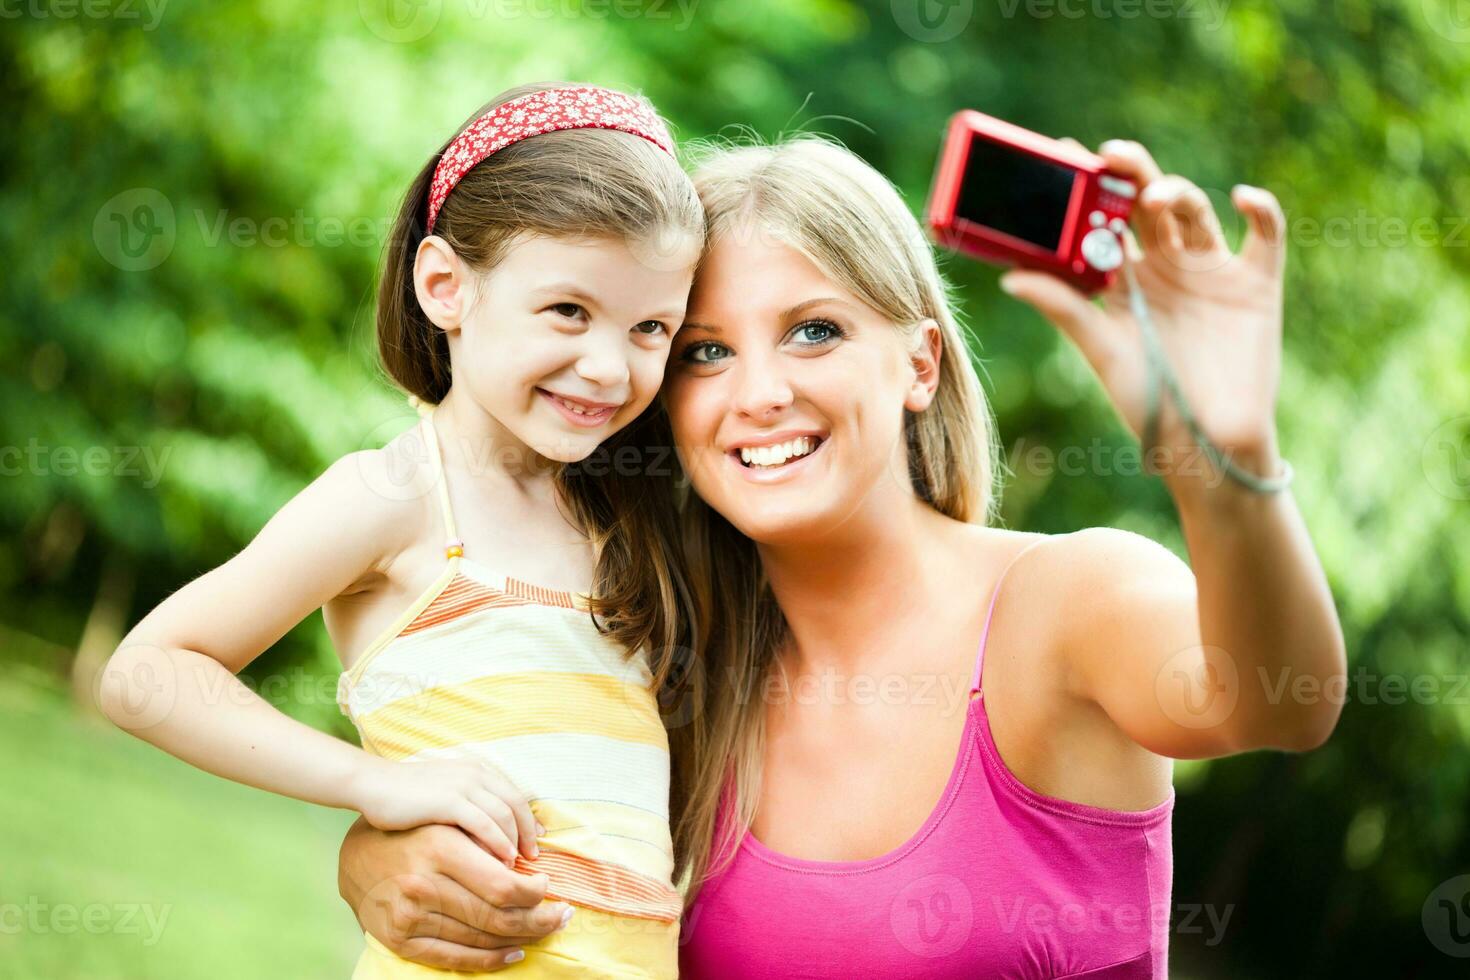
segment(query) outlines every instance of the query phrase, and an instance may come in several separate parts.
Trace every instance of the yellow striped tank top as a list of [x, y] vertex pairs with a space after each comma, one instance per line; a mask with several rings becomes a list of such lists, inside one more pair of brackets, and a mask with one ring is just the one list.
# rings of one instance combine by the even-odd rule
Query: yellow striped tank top
[[[420, 406], [421, 431], [433, 470], [448, 541], [444, 573], [368, 648], [342, 679], [339, 698], [368, 751], [392, 760], [474, 759], [496, 766], [520, 788], [545, 831], [536, 860], [518, 857], [516, 871], [548, 875], [548, 897], [578, 906], [568, 927], [524, 948], [525, 960], [492, 975], [499, 977], [676, 978], [680, 898], [671, 881], [673, 862], [668, 812], [670, 759], [645, 650], [632, 655], [596, 629], [584, 594], [547, 589], [502, 576], [465, 556], [457, 538], [431, 408]], [[369, 935], [354, 980], [452, 975], [401, 960]]]

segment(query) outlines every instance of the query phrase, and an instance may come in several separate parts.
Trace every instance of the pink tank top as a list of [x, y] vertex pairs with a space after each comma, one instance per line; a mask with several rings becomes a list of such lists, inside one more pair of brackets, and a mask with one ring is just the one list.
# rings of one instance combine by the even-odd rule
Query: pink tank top
[[1153, 809], [1125, 813], [1048, 797], [1023, 786], [1000, 757], [991, 734], [980, 683], [985, 647], [1000, 586], [1019, 554], [1005, 568], [991, 598], [974, 668], [967, 718], [959, 751], [941, 799], [918, 831], [897, 849], [873, 859], [836, 862], [805, 860], [773, 852], [746, 832], [729, 867], [706, 883], [681, 926], [681, 977], [690, 980], [821, 978], [974, 978], [1124, 980], [1166, 978], [1172, 878], [1171, 825], [1174, 793]]

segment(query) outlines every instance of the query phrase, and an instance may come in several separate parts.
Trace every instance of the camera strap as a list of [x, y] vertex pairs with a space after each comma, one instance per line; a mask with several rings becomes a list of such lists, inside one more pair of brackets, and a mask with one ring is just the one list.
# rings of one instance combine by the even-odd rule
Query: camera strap
[[1216, 468], [1254, 492], [1267, 493], [1283, 490], [1292, 482], [1294, 471], [1289, 461], [1282, 460], [1283, 472], [1277, 477], [1262, 477], [1239, 468], [1212, 442], [1199, 425], [1184, 396], [1152, 320], [1144, 294], [1137, 281], [1132, 261], [1125, 261], [1122, 266], [1131, 312], [1139, 326], [1147, 363], [1146, 396], [1146, 420], [1142, 440], [1145, 455], [1157, 442], [1162, 396], [1161, 387], [1167, 390], [1177, 410], [1196, 443]]

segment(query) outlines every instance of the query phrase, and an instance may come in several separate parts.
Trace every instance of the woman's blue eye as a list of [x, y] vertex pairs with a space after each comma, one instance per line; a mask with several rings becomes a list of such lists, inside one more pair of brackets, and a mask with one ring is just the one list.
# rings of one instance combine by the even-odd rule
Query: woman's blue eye
[[792, 332], [792, 336], [801, 343], [811, 345], [819, 345], [844, 335], [840, 327], [830, 321], [822, 320], [813, 320], [798, 325]]
[[682, 355], [683, 360], [696, 363], [710, 363], [725, 358], [731, 353], [727, 347], [711, 341], [706, 341], [693, 344], [686, 348]]

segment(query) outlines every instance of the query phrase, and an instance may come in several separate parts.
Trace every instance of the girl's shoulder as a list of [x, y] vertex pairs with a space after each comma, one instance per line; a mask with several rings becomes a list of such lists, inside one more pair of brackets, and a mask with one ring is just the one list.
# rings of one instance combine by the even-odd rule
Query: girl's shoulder
[[419, 540], [434, 536], [434, 529], [429, 526], [436, 480], [411, 430], [379, 449], [366, 449], [349, 453], [336, 460], [292, 502], [330, 526], [319, 528], [328, 537], [370, 544], [373, 569], [380, 570]]

